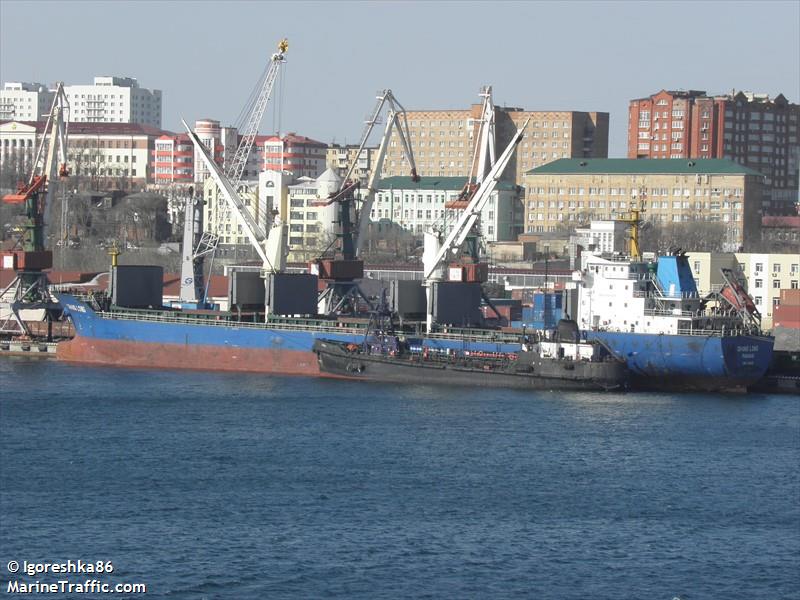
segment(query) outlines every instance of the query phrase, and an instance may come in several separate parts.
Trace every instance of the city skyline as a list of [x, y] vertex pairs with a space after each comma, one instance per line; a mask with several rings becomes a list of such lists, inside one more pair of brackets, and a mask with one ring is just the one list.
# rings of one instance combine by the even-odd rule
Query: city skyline
[[[142, 87], [163, 90], [163, 128], [181, 132], [180, 117], [190, 122], [206, 117], [233, 125], [280, 38], [289, 38], [288, 59], [262, 124], [262, 133], [293, 131], [324, 142], [357, 143], [377, 90], [390, 87], [408, 110], [464, 108], [477, 101], [480, 86], [491, 83], [497, 104], [537, 110], [601, 111], [610, 113], [609, 157], [626, 156], [628, 101], [666, 89], [700, 89], [716, 95], [734, 89], [785, 95], [792, 103], [800, 102], [800, 2], [721, 3], [497, 3], [447, 2], [294, 3], [289, 6], [268, 3], [234, 2], [223, 5], [191, 2], [156, 3], [108, 2], [29, 2], [1, 0], [0, 11], [0, 81], [87, 83], [96, 75], [134, 76]], [[31, 44], [30, 22], [36, 22], [36, 46]]]

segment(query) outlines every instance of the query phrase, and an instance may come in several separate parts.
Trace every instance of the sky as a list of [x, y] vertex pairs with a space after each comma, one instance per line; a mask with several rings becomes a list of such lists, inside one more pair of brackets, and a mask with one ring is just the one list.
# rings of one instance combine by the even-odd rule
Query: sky
[[800, 1], [770, 2], [634, 2], [408, 2], [386, 1], [343, 2], [93, 1], [0, 0], [0, 81], [91, 83], [95, 75], [135, 76], [142, 87], [163, 90], [163, 128], [181, 131], [180, 119], [215, 118], [225, 125], [234, 124], [281, 37], [290, 40], [287, 61], [262, 123], [261, 132], [292, 131], [324, 142], [357, 143], [378, 90], [390, 88], [407, 110], [465, 108], [477, 102], [480, 86], [492, 84], [495, 104], [534, 110], [604, 111], [610, 113], [609, 157], [625, 157], [628, 102], [667, 89], [700, 89], [716, 95], [735, 89], [786, 95], [790, 102], [800, 103]]

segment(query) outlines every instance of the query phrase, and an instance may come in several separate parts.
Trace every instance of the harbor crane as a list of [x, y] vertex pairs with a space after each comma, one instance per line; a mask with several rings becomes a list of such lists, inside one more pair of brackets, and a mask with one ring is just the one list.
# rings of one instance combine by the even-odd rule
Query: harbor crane
[[[205, 297], [206, 289], [203, 283], [203, 269], [205, 257], [209, 255], [213, 257], [219, 244], [220, 236], [218, 232], [207, 231], [203, 225], [202, 194], [198, 200], [192, 193], [185, 203], [185, 223], [184, 227], [180, 298], [181, 304], [191, 306], [205, 306], [207, 302]], [[246, 121], [240, 132], [241, 137], [233, 157], [225, 166], [224, 177], [230, 184], [231, 189], [238, 193], [241, 185], [244, 171], [281, 67], [286, 62], [285, 55], [288, 50], [288, 41], [285, 37], [279, 42], [277, 52], [271, 55], [269, 64], [254, 100], [246, 105], [242, 112], [247, 112]], [[229, 209], [221, 211], [220, 223], [224, 221], [230, 213]]]
[[[510, 161], [517, 146], [522, 141], [523, 133], [528, 123], [529, 118], [516, 133], [506, 148], [476, 188], [463, 212], [442, 242], [436, 232], [425, 232], [424, 237], [423, 270], [427, 301], [427, 314], [426, 325], [429, 333], [433, 326], [433, 287], [434, 283], [443, 279], [443, 267], [448, 255], [457, 254], [471, 233], [483, 208], [488, 201], [506, 167]], [[482, 269], [475, 263], [469, 280], [479, 282], [485, 281], [489, 269]]]
[[[371, 304], [358, 285], [357, 280], [363, 278], [363, 263], [361, 252], [367, 235], [371, 212], [391, 136], [395, 130], [410, 164], [412, 181], [419, 181], [410, 140], [406, 112], [389, 88], [377, 93], [375, 106], [366, 121], [357, 152], [353, 158], [338, 190], [322, 201], [314, 203], [314, 206], [327, 206], [337, 203], [336, 239], [332, 257], [321, 256], [310, 264], [310, 270], [327, 284], [319, 297], [320, 313], [330, 315], [346, 312], [355, 313], [359, 297], [372, 309]], [[351, 220], [356, 202], [355, 194], [360, 188], [360, 182], [351, 180], [351, 176], [376, 124], [380, 122], [383, 108], [389, 106], [384, 131], [362, 200], [355, 227]]]
[[340, 191], [350, 184], [350, 178], [360, 156], [375, 125], [381, 121], [381, 112], [385, 106], [389, 107], [384, 131], [373, 166], [366, 187], [366, 192], [362, 199], [358, 219], [358, 225], [355, 244], [355, 255], [360, 257], [370, 222], [370, 216], [387, 151], [393, 129], [397, 133], [410, 166], [411, 177], [414, 182], [419, 181], [410, 140], [406, 111], [396, 98], [390, 89], [384, 89], [376, 97], [377, 103], [365, 124], [358, 150], [345, 175], [341, 185]]
[[45, 309], [49, 321], [49, 309], [53, 308], [47, 288], [47, 279], [44, 270], [52, 268], [52, 251], [46, 249], [48, 218], [55, 194], [58, 178], [66, 178], [69, 174], [67, 167], [68, 121], [69, 104], [62, 83], [58, 82], [52, 105], [45, 124], [44, 133], [36, 151], [30, 176], [27, 183], [21, 181], [16, 192], [2, 197], [3, 203], [25, 205], [25, 220], [24, 231], [13, 249], [0, 253], [2, 268], [15, 270], [16, 276], [0, 293], [0, 332], [30, 334], [19, 314], [19, 309]]

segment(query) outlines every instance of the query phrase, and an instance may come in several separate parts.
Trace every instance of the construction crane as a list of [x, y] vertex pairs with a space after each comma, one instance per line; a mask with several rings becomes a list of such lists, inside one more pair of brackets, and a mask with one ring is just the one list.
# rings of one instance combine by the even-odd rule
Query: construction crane
[[[488, 201], [502, 174], [512, 157], [517, 145], [521, 142], [529, 118], [516, 133], [504, 151], [483, 178], [480, 184], [471, 196], [469, 202], [443, 242], [436, 232], [425, 232], [424, 239], [423, 268], [427, 299], [427, 328], [430, 333], [433, 326], [433, 314], [432, 285], [443, 278], [443, 266], [448, 256], [458, 253], [473, 229], [482, 210]], [[467, 280], [478, 282], [486, 281], [488, 270], [475, 263], [471, 276]]]
[[[205, 289], [203, 282], [203, 274], [205, 257], [209, 256], [213, 257], [219, 244], [220, 236], [218, 232], [208, 231], [204, 227], [202, 211], [202, 199], [188, 198], [185, 205], [185, 221], [183, 243], [180, 301], [182, 305], [199, 307], [206, 306]], [[224, 176], [233, 190], [239, 190], [244, 171], [282, 64], [286, 62], [285, 55], [288, 50], [288, 41], [285, 37], [278, 43], [278, 52], [271, 55], [269, 64], [256, 96], [252, 103], [248, 102], [243, 110], [247, 114], [245, 124], [240, 131], [241, 137], [233, 157], [226, 165]], [[224, 222], [230, 214], [229, 209], [220, 211], [219, 223]]]
[[45, 126], [44, 133], [35, 153], [32, 171], [27, 183], [20, 183], [16, 193], [4, 195], [2, 201], [9, 204], [25, 204], [25, 223], [22, 235], [11, 250], [0, 253], [2, 268], [16, 271], [15, 279], [0, 292], [0, 331], [5, 332], [30, 334], [19, 314], [19, 309], [52, 308], [47, 288], [47, 280], [44, 270], [52, 268], [52, 251], [46, 249], [47, 219], [54, 198], [57, 178], [66, 178], [69, 174], [67, 168], [68, 118], [69, 104], [62, 83], [58, 82], [52, 105]]
[[390, 89], [385, 89], [376, 96], [376, 105], [365, 123], [358, 150], [342, 182], [340, 190], [350, 185], [350, 178], [360, 156], [375, 125], [381, 121], [381, 112], [385, 106], [389, 107], [383, 136], [366, 187], [366, 192], [362, 200], [359, 212], [357, 232], [355, 242], [355, 255], [360, 257], [370, 221], [370, 216], [389, 143], [393, 128], [397, 133], [406, 157], [409, 163], [412, 181], [416, 182], [420, 179], [417, 172], [412, 149], [409, 140], [409, 133], [406, 112], [403, 106], [399, 103]]

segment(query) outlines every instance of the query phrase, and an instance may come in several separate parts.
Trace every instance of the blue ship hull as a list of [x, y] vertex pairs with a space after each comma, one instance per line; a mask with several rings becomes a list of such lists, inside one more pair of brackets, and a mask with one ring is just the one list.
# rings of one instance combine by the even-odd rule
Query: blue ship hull
[[[364, 340], [364, 331], [338, 326], [334, 323], [324, 327], [309, 327], [247, 323], [235, 323], [176, 314], [167, 316], [143, 313], [137, 316], [100, 316], [84, 303], [69, 295], [62, 294], [57, 297], [75, 326], [75, 339], [59, 345], [57, 356], [64, 361], [117, 366], [254, 372], [287, 375], [320, 375], [317, 357], [312, 351], [316, 339], [323, 339], [359, 343]], [[472, 341], [468, 342], [458, 339], [426, 339], [423, 344], [434, 351], [447, 349], [510, 352], [519, 351], [519, 344]]]
[[673, 335], [597, 331], [587, 331], [587, 337], [604, 342], [615, 355], [626, 362], [632, 376], [635, 387], [671, 390], [695, 390], [712, 391], [743, 390], [763, 377], [771, 361], [774, 340], [770, 337], [753, 336]]
[[[146, 314], [134, 319], [101, 317], [83, 303], [69, 295], [60, 295], [59, 300], [75, 326], [76, 339], [59, 346], [58, 356], [69, 361], [123, 366], [230, 370], [281, 374], [320, 375], [317, 360], [312, 351], [314, 341], [320, 338], [359, 343], [363, 340], [363, 332], [332, 327], [317, 328], [277, 327], [261, 324], [210, 322], [179, 316], [173, 319], [149, 319]], [[602, 340], [616, 356], [625, 361], [633, 377], [633, 386], [639, 388], [719, 391], [744, 389], [763, 377], [772, 357], [772, 338], [748, 336], [665, 335], [606, 332], [587, 332], [588, 338]], [[424, 345], [434, 350], [447, 348], [505, 352], [519, 352], [520, 344], [472, 341], [467, 343], [460, 339], [425, 338]]]

